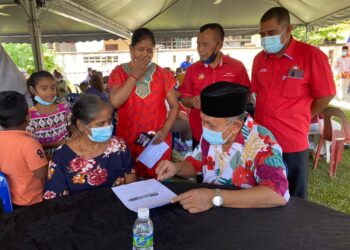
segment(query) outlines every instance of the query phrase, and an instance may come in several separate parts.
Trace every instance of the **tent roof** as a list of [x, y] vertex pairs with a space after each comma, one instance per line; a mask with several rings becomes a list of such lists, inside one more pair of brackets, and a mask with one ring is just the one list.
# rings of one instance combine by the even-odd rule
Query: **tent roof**
[[[217, 22], [222, 24], [228, 34], [251, 34], [257, 31], [260, 18], [265, 11], [274, 6], [284, 6], [290, 11], [292, 24], [309, 24], [313, 26], [323, 26], [333, 24], [350, 18], [350, 4], [349, 0], [250, 0], [149, 0], [145, 1], [137, 0], [46, 0], [46, 6], [42, 8], [40, 16], [41, 20], [42, 42], [64, 41], [68, 42], [106, 39], [122, 37], [130, 37], [132, 31], [139, 27], [144, 26], [149, 28], [155, 32], [156, 36], [167, 36], [175, 34], [179, 36], [195, 36], [200, 26], [209, 22]], [[29, 42], [28, 27], [27, 23], [28, 17], [21, 7], [15, 3], [19, 0], [0, 0], [0, 42]]]

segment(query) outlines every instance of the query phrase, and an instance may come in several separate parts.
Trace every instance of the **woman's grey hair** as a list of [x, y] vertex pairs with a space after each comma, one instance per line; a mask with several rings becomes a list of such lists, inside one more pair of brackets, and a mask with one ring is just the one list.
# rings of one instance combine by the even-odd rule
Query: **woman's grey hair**
[[232, 117], [228, 117], [227, 120], [227, 122], [233, 122], [237, 120], [241, 122], [243, 122], [246, 116], [246, 114], [244, 111], [243, 113], [237, 116]]
[[89, 124], [90, 122], [94, 120], [97, 116], [105, 107], [109, 107], [112, 109], [111, 105], [109, 103], [105, 102], [99, 97], [95, 95], [91, 94], [84, 94], [80, 96], [78, 100], [74, 105], [72, 110], [72, 114], [71, 121], [76, 127], [78, 125], [76, 124], [78, 119], [85, 125]]

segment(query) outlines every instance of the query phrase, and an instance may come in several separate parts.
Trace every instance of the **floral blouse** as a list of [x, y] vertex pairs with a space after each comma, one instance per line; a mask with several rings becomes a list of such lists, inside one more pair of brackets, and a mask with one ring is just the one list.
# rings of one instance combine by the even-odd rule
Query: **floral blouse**
[[193, 152], [186, 156], [186, 160], [192, 163], [197, 172], [203, 172], [203, 182], [221, 185], [233, 185], [240, 188], [248, 188], [259, 185], [263, 185], [269, 187], [278, 193], [288, 201], [290, 196], [288, 189], [288, 182], [286, 174], [286, 168], [282, 159], [282, 149], [275, 139], [271, 132], [264, 127], [255, 123], [248, 113], [247, 118], [239, 134], [227, 152], [223, 152], [221, 145], [211, 145], [202, 138], [200, 143]]
[[44, 190], [44, 199], [52, 199], [73, 193], [95, 188], [100, 187], [109, 187], [117, 185], [124, 184], [124, 174], [134, 173], [133, 165], [130, 153], [123, 139], [112, 137], [109, 145], [105, 151], [100, 155], [91, 159], [87, 159], [83, 156], [77, 155], [70, 147], [65, 144], [62, 145], [54, 152], [53, 157], [49, 164], [48, 175]]

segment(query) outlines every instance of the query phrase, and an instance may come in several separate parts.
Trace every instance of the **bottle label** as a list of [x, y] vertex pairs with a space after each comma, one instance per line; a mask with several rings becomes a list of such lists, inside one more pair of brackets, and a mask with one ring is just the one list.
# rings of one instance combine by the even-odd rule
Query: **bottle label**
[[133, 246], [137, 248], [145, 248], [152, 247], [153, 245], [153, 234], [149, 235], [145, 237], [140, 237], [134, 234], [133, 237]]

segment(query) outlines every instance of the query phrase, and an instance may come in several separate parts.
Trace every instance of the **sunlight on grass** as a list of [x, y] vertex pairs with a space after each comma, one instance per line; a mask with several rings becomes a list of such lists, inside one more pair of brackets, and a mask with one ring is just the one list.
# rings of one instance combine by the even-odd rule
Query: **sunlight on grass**
[[[337, 165], [336, 177], [329, 177], [329, 164], [323, 159], [319, 160], [317, 169], [315, 170], [312, 169], [313, 161], [310, 157], [309, 168], [309, 200], [343, 212], [350, 214], [350, 149], [344, 149], [343, 155], [341, 163]], [[350, 115], [350, 111], [344, 111], [349, 119]]]

